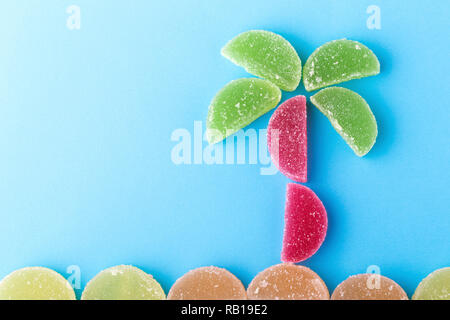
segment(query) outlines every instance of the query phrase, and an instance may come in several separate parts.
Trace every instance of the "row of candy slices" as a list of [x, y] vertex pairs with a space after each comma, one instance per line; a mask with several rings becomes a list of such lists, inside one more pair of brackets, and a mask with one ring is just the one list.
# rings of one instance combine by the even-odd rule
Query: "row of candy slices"
[[[239, 79], [231, 82], [218, 92], [210, 104], [207, 119], [207, 138], [211, 144], [219, 142], [255, 120], [277, 106], [281, 98], [281, 89], [292, 91], [297, 87], [301, 77], [301, 62], [295, 50], [288, 41], [276, 34], [266, 31], [249, 31], [241, 34], [230, 41], [222, 50], [222, 54], [235, 63], [244, 67], [248, 72], [266, 79], [248, 78]], [[309, 58], [303, 71], [305, 87], [309, 91], [357, 78], [378, 74], [380, 67], [377, 57], [368, 48], [358, 42], [343, 39], [330, 42], [317, 49]], [[311, 100], [318, 109], [327, 116], [333, 126], [358, 156], [366, 155], [375, 143], [377, 132], [376, 120], [364, 99], [350, 90], [342, 88], [328, 88], [317, 93]]]
[[[268, 268], [258, 274], [252, 281], [246, 290], [241, 281], [227, 270], [213, 266], [200, 268], [190, 271], [177, 280], [168, 293], [167, 299], [172, 300], [324, 300], [330, 299], [328, 288], [320, 277], [312, 270], [303, 266], [292, 264], [279, 264]], [[102, 271], [93, 278], [86, 286], [81, 296], [81, 300], [165, 300], [166, 296], [160, 285], [152, 276], [133, 266], [119, 265]], [[67, 280], [58, 273], [50, 269], [42, 267], [28, 267], [13, 272], [4, 278], [0, 283], [0, 300], [75, 300], [76, 296], [73, 289]], [[376, 274], [360, 274], [350, 277], [338, 285], [331, 296], [331, 300], [407, 300], [408, 296], [398, 284], [389, 278]], [[450, 266], [435, 271], [427, 276], [418, 286], [412, 298], [414, 300], [450, 300]]]

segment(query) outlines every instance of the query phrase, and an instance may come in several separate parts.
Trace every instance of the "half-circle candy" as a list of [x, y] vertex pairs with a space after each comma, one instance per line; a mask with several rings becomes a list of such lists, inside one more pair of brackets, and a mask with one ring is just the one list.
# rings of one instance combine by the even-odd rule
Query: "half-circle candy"
[[306, 98], [300, 95], [289, 99], [284, 102], [275, 110], [270, 119], [267, 131], [267, 137], [268, 147], [272, 161], [277, 168], [287, 177], [298, 182], [307, 182], [307, 123]]
[[272, 109], [276, 107], [281, 98], [281, 93], [280, 89], [269, 81], [256, 78], [242, 78], [230, 82], [216, 94], [209, 107], [206, 124], [206, 134], [208, 142], [212, 144], [219, 142], [241, 129]]
[[307, 60], [303, 69], [303, 81], [307, 91], [311, 91], [335, 84], [341, 83], [347, 81], [379, 74], [380, 70], [380, 64], [375, 54], [368, 48], [360, 42], [344, 39], [329, 42], [316, 49]]
[[331, 299], [334, 300], [408, 300], [408, 297], [404, 290], [394, 281], [378, 274], [359, 274], [350, 277], [337, 286], [332, 295]]
[[312, 256], [321, 246], [325, 238], [328, 224], [327, 213], [321, 201], [313, 191], [307, 187], [299, 184], [289, 183], [287, 186], [286, 196], [285, 217], [285, 224], [281, 260], [284, 262], [297, 263], [305, 260]]
[[329, 292], [324, 282], [315, 272], [308, 268], [303, 266], [291, 264], [279, 264], [268, 268], [259, 273], [251, 282], [247, 290], [247, 295], [250, 300], [329, 300]]
[[82, 294], [81, 300], [165, 300], [165, 294], [159, 283], [150, 275], [136, 267], [128, 265], [119, 265], [103, 270], [91, 280], [87, 284]]
[[239, 279], [231, 273], [225, 269], [212, 266], [207, 267], [202, 267], [190, 271], [177, 280], [170, 290], [168, 296], [168, 300], [243, 300], [247, 299], [245, 288]]
[[76, 299], [74, 290], [68, 281], [60, 274], [50, 269], [42, 267], [27, 267], [15, 271], [6, 276], [0, 283], [0, 300], [74, 300]]
[[414, 294], [412, 298], [414, 300], [450, 300], [450, 266], [445, 268], [439, 269], [431, 273], [426, 278], [422, 280], [416, 289]]
[[261, 30], [253, 30], [239, 34], [227, 43], [221, 50], [222, 55], [237, 65], [244, 67], [247, 72], [270, 81], [282, 89], [288, 91], [292, 91], [296, 89], [300, 81], [302, 68], [301, 61], [296, 51], [290, 43], [281, 36], [272, 32]]

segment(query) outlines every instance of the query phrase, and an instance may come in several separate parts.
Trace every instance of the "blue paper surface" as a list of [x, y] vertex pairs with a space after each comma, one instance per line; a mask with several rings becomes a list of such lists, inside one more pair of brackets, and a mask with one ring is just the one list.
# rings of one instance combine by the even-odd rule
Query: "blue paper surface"
[[[202, 154], [207, 145], [193, 129], [197, 120], [204, 127], [209, 102], [220, 88], [231, 80], [250, 75], [219, 55], [221, 47], [237, 33], [252, 29], [264, 29], [279, 33], [294, 45], [303, 63], [317, 47], [330, 40], [345, 38], [361, 41], [375, 52], [381, 63], [381, 75], [341, 84], [363, 96], [371, 106], [379, 125], [379, 138], [368, 156], [358, 158], [333, 129], [327, 119], [312, 105], [308, 104], [309, 186], [322, 200], [329, 214], [328, 236], [317, 254], [303, 263], [319, 273], [331, 291], [350, 275], [365, 272], [371, 266], [377, 266], [382, 274], [395, 280], [411, 295], [421, 279], [433, 270], [450, 265], [449, 169], [449, 43], [448, 1], [435, 1], [432, 5], [417, 1], [324, 1], [262, 1], [108, 1], [104, 0], [38, 1], [3, 1], [0, 5], [0, 278], [21, 267], [38, 265], [50, 267], [68, 277], [67, 268], [75, 264], [81, 272], [81, 289], [100, 270], [118, 264], [133, 264], [154, 275], [167, 292], [175, 280], [189, 270], [200, 266], [215, 265], [227, 268], [247, 285], [258, 272], [280, 261], [286, 183], [290, 181], [281, 174], [261, 175], [262, 163], [226, 164], [206, 164]], [[191, 137], [191, 164], [175, 165], [172, 153], [178, 142], [171, 139], [175, 133], [188, 132]], [[72, 12], [66, 11], [73, 4], [80, 9], [80, 29], [67, 27]], [[258, 133], [267, 126], [271, 112], [247, 127]], [[374, 11], [366, 11], [372, 4], [380, 9], [380, 26], [369, 20]], [[282, 101], [297, 94], [311, 95], [301, 86], [293, 93], [283, 92]], [[201, 164], [195, 164], [194, 154], [200, 154]]]

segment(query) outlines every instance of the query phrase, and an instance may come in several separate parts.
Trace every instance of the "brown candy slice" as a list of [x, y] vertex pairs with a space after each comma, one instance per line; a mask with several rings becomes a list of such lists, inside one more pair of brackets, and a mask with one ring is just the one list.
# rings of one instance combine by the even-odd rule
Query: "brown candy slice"
[[217, 267], [211, 266], [195, 269], [190, 271], [177, 280], [170, 290], [167, 299], [170, 300], [243, 300], [247, 299], [246, 292], [244, 287], [240, 280], [227, 270]]
[[251, 282], [247, 290], [248, 298], [252, 300], [329, 300], [329, 292], [323, 280], [313, 271], [306, 267], [293, 264], [279, 264], [268, 268], [258, 274]]
[[355, 275], [348, 278], [340, 284], [338, 286], [334, 291], [331, 298], [333, 300], [408, 300], [408, 297], [404, 290], [394, 281], [378, 274], [358, 274], [360, 275]]

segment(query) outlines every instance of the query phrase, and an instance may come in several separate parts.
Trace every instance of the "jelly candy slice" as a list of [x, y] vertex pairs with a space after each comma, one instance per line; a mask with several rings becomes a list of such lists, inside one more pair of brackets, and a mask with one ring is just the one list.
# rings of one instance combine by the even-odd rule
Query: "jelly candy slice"
[[86, 286], [82, 294], [81, 300], [164, 300], [165, 296], [164, 292], [159, 283], [150, 275], [135, 267], [127, 265], [119, 265], [103, 270], [92, 279]]
[[281, 93], [279, 88], [270, 82], [266, 80], [255, 78], [244, 78], [232, 81], [219, 91], [213, 99], [209, 107], [206, 126], [206, 133], [209, 143], [213, 144], [222, 140], [242, 128], [246, 126], [276, 106], [281, 98]]
[[307, 60], [303, 70], [303, 81], [307, 91], [312, 91], [317, 89], [351, 80], [379, 74], [380, 70], [380, 64], [376, 56], [369, 48], [358, 42], [344, 39], [329, 42], [316, 49]]
[[334, 128], [342, 137], [358, 156], [363, 156], [369, 152], [375, 143], [377, 135], [377, 124], [374, 116], [369, 106], [361, 96], [350, 90], [339, 87], [331, 87], [322, 90], [311, 97], [311, 101], [329, 120]]
[[397, 283], [390, 279], [378, 274], [358, 274], [350, 277], [341, 283], [334, 291], [331, 298], [333, 300], [408, 300], [407, 294], [404, 291]]
[[268, 148], [273, 162], [277, 167], [286, 177], [299, 182], [307, 182], [307, 129], [306, 98], [303, 96], [296, 96], [286, 101], [277, 108], [273, 114], [269, 122], [267, 134]]
[[169, 300], [243, 300], [247, 299], [246, 292], [244, 287], [240, 280], [228, 271], [224, 269], [212, 266], [208, 267], [204, 267], [192, 270], [177, 280], [170, 290], [168, 297]]
[[414, 300], [450, 300], [450, 266], [445, 268], [439, 269], [431, 273], [426, 278], [422, 280], [416, 289], [414, 294], [412, 298]]
[[272, 32], [261, 30], [252, 30], [240, 34], [228, 42], [222, 49], [221, 54], [234, 63], [245, 68], [247, 72], [270, 81], [275, 84], [283, 90], [292, 91], [296, 89], [301, 79], [301, 61], [296, 51], [288, 41], [279, 35]]
[[247, 295], [250, 300], [329, 300], [329, 292], [324, 282], [317, 274], [307, 267], [291, 264], [279, 264], [268, 268], [258, 274], [251, 282], [247, 290]]
[[286, 262], [296, 263], [307, 259], [313, 255], [319, 248], [325, 239], [327, 228], [327, 213], [321, 201], [312, 190], [302, 185], [290, 183], [287, 186], [285, 217], [285, 226], [283, 243], [283, 247], [281, 255], [281, 261]]
[[50, 269], [42, 267], [27, 267], [13, 272], [4, 278], [0, 283], [0, 300], [76, 300], [74, 290], [66, 279], [58, 273]]

